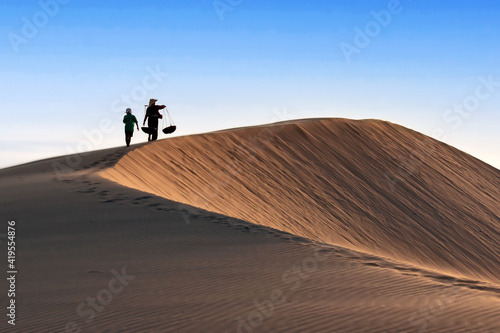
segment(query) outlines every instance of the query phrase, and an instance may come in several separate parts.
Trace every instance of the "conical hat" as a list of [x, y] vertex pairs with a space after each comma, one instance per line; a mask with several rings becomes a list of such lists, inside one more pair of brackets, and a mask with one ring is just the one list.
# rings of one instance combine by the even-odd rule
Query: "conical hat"
[[156, 101], [157, 103], [157, 99], [150, 99], [149, 104], [149, 106], [152, 106]]

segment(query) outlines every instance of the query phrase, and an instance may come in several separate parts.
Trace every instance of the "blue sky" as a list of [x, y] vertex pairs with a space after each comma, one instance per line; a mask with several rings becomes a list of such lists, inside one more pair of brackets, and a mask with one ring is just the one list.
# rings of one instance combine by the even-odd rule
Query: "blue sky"
[[[500, 168], [499, 134], [500, 106], [500, 25], [498, 21], [500, 6], [497, 1], [370, 0], [308, 1], [219, 0], [217, 11], [213, 1], [163, 1], [26, 0], [22, 1], [3, 1], [0, 5], [0, 106], [3, 118], [0, 134], [0, 167], [87, 149], [99, 149], [123, 144], [122, 118], [125, 107], [131, 106], [142, 122], [144, 104], [152, 96], [167, 105], [179, 128], [176, 136], [295, 118], [317, 117], [374, 118], [392, 121], [430, 135], [442, 130], [437, 138]], [[350, 45], [358, 50], [347, 59], [341, 45]], [[135, 133], [134, 142], [146, 141], [144, 133]], [[113, 123], [104, 130], [102, 123], [109, 120]], [[360, 45], [359, 31], [365, 35]]]

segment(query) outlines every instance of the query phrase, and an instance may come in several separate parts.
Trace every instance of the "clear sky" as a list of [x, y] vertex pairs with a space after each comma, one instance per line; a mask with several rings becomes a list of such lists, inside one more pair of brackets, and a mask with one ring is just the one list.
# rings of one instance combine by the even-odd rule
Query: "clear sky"
[[[117, 0], [107, 1], [85, 0], [21, 0], [0, 2], [0, 107], [2, 116], [0, 136], [0, 167], [87, 149], [100, 149], [124, 144], [122, 120], [126, 106], [131, 106], [142, 123], [144, 105], [151, 96], [167, 105], [178, 126], [176, 136], [295, 118], [321, 117], [372, 118], [388, 120], [433, 136], [500, 168], [500, 60], [500, 3], [496, 0], [314, 0], [310, 1], [218, 0]], [[146, 134], [136, 132], [133, 143], [146, 141]]]

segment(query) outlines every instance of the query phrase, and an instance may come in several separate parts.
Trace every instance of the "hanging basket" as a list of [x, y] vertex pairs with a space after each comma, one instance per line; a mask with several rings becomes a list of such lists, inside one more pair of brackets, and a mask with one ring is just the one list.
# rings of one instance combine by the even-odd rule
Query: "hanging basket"
[[175, 124], [167, 127], [162, 130], [164, 134], [170, 134], [174, 132], [175, 132], [176, 128]]
[[161, 131], [165, 134], [170, 134], [176, 131], [176, 127], [177, 128], [172, 119], [168, 110], [169, 109], [165, 109], [166, 111], [166, 115], [168, 118], [167, 122], [166, 120], [168, 126], [166, 127]]
[[141, 127], [142, 131], [147, 134], [153, 134], [153, 130], [154, 131], [152, 128], [146, 127]]

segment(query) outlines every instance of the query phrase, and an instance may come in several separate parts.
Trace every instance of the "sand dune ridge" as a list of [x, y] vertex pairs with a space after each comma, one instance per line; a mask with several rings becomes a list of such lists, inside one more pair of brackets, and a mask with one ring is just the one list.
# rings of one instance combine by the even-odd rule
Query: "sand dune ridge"
[[159, 141], [132, 151], [101, 175], [121, 184], [186, 204], [292, 233], [296, 235], [384, 257], [453, 275], [496, 283], [500, 282], [500, 171], [485, 163], [459, 150], [417, 132], [392, 123], [377, 120], [311, 119], [258, 127], [251, 127]]

